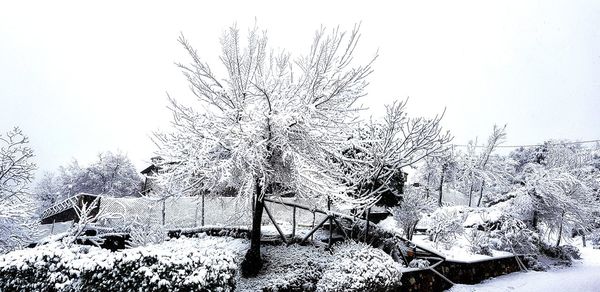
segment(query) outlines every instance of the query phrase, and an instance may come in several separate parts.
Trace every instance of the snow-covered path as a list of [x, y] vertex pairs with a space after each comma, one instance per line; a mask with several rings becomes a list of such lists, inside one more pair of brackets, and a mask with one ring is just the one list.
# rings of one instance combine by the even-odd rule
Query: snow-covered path
[[515, 273], [495, 278], [476, 285], [457, 285], [448, 291], [454, 292], [477, 291], [525, 291], [529, 292], [536, 291], [561, 291], [596, 292], [600, 291], [600, 250], [588, 248], [580, 248], [582, 255], [583, 261], [574, 263], [572, 267], [542, 272], [530, 271], [532, 272]]

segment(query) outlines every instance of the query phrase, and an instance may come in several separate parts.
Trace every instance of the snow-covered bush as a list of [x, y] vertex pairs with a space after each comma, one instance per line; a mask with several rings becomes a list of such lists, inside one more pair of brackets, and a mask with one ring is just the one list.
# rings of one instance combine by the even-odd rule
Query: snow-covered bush
[[132, 247], [145, 246], [149, 244], [158, 244], [164, 242], [167, 238], [167, 232], [163, 225], [150, 218], [144, 223], [135, 223], [131, 225], [129, 233], [130, 237], [128, 241], [128, 245]]
[[600, 230], [597, 230], [590, 235], [590, 239], [592, 246], [596, 248], [600, 248]]
[[527, 268], [536, 271], [545, 271], [549, 269], [549, 265], [545, 263], [538, 260], [537, 256], [531, 255], [525, 255], [523, 261]]
[[225, 247], [227, 239], [208, 238], [201, 240], [181, 239], [158, 245], [130, 249], [119, 252], [113, 252], [95, 247], [83, 246], [66, 247], [60, 243], [54, 243], [30, 249], [16, 251], [0, 257], [0, 291], [15, 291], [19, 290], [36, 291], [189, 291], [232, 291], [235, 287], [236, 281], [237, 265], [234, 252]]
[[414, 260], [410, 261], [409, 266], [411, 268], [420, 268], [418, 269], [426, 268], [430, 266], [430, 262], [428, 260], [424, 259], [412, 259]]
[[347, 242], [334, 246], [333, 254], [320, 248], [316, 248], [312, 246], [265, 246], [262, 251], [264, 256], [265, 264], [262, 271], [257, 277], [244, 279], [239, 284], [238, 289], [242, 291], [344, 291], [392, 291], [400, 285], [400, 265], [393, 261], [391, 257], [379, 249], [373, 248], [366, 244], [362, 243]]
[[518, 254], [537, 253], [538, 249], [539, 238], [538, 234], [530, 230], [524, 222], [511, 216], [503, 215], [499, 220], [501, 223], [500, 228], [490, 232], [490, 244], [492, 249], [518, 253]]
[[469, 248], [472, 253], [477, 254], [492, 256], [491, 246], [489, 233], [485, 231], [481, 231], [476, 229], [473, 229], [468, 232], [465, 235], [469, 243]]
[[435, 242], [436, 244], [441, 243], [448, 249], [460, 234], [461, 236], [464, 232], [463, 223], [466, 219], [464, 211], [461, 207], [444, 207], [437, 210], [431, 215], [430, 220], [431, 227], [427, 230], [431, 241]]
[[318, 249], [311, 246], [303, 246], [293, 245], [288, 247], [280, 246], [264, 247], [265, 266], [264, 268], [266, 272], [248, 283], [251, 289], [261, 289], [264, 291], [315, 291], [317, 283], [321, 278], [326, 267], [331, 258], [331, 254], [321, 249]]
[[335, 247], [334, 252], [334, 258], [324, 273], [322, 278], [317, 284], [317, 291], [396, 291], [400, 285], [401, 272], [400, 271], [401, 266], [381, 250], [362, 243], [343, 243]]
[[541, 253], [549, 257], [566, 261], [570, 263], [573, 259], [581, 259], [581, 255], [578, 248], [571, 245], [553, 246], [543, 243], [540, 246]]

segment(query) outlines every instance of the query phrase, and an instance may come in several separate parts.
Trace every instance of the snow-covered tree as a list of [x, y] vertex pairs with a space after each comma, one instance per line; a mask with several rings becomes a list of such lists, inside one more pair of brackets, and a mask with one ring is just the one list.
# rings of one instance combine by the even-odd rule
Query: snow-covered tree
[[352, 148], [346, 150], [345, 155], [351, 159], [343, 162], [347, 165], [352, 165], [348, 173], [350, 180], [355, 183], [356, 189], [355, 194], [362, 198], [370, 198], [376, 202], [382, 197], [399, 196], [404, 180], [402, 169], [413, 166], [427, 158], [443, 156], [445, 146], [452, 138], [449, 132], [443, 132], [440, 124], [443, 114], [430, 119], [419, 117], [409, 117], [406, 111], [406, 101], [386, 105], [386, 114], [382, 121], [371, 121], [364, 128], [359, 128], [358, 133], [352, 140]]
[[438, 207], [443, 205], [443, 193], [445, 185], [453, 185], [457, 177], [458, 171], [458, 157], [456, 151], [451, 147], [446, 147], [440, 155], [428, 157], [419, 168], [418, 176], [420, 183], [424, 185], [427, 196], [437, 196]]
[[33, 178], [36, 167], [31, 160], [34, 156], [33, 151], [29, 146], [29, 140], [18, 127], [0, 136], [0, 252], [6, 251], [24, 244], [30, 239], [31, 232], [34, 226], [32, 219], [34, 212], [34, 204], [28, 192], [28, 187]]
[[39, 208], [38, 208], [40, 212], [46, 209], [64, 198], [64, 193], [63, 186], [59, 176], [52, 172], [45, 172], [42, 177], [38, 179], [33, 190], [33, 193], [37, 198], [39, 202]]
[[598, 206], [594, 200], [588, 187], [579, 179], [571, 173], [562, 169], [549, 169], [532, 165], [524, 171], [528, 172], [527, 179], [528, 194], [532, 197], [534, 204], [534, 216], [533, 221], [534, 227], [538, 227], [539, 222], [543, 224], [548, 232], [557, 234], [557, 245], [561, 244], [559, 243], [564, 234], [575, 228], [585, 228], [591, 218], [591, 214]]
[[140, 189], [141, 179], [129, 158], [123, 153], [106, 152], [98, 154], [98, 160], [87, 166], [81, 166], [77, 160], [73, 160], [69, 165], [60, 167], [58, 174], [51, 173], [47, 173], [36, 183], [36, 195], [48, 204], [50, 204], [60, 200], [79, 193], [100, 194], [117, 197], [135, 195]]
[[454, 243], [458, 236], [463, 234], [465, 230], [463, 224], [466, 219], [466, 215], [462, 207], [455, 206], [451, 207], [445, 207], [439, 208], [431, 214], [430, 222], [430, 226], [428, 230], [429, 239], [438, 245], [441, 242], [447, 249]]
[[[395, 190], [401, 169], [438, 152], [449, 139], [449, 135], [441, 133], [440, 116], [433, 119], [408, 118], [405, 109], [405, 102], [396, 102], [389, 106], [384, 121], [366, 124], [367, 129], [357, 136], [358, 100], [364, 95], [373, 60], [363, 65], [354, 65], [353, 55], [359, 38], [358, 27], [350, 32], [341, 32], [338, 28], [327, 34], [323, 28], [317, 32], [308, 53], [293, 59], [290, 54], [267, 49], [266, 36], [255, 28], [249, 32], [247, 45], [242, 46], [238, 29], [233, 27], [226, 31], [221, 41], [223, 52], [221, 59], [227, 76], [221, 80], [202, 59], [185, 38], [181, 37], [180, 42], [193, 59], [190, 65], [179, 64], [199, 102], [197, 107], [187, 107], [170, 98], [174, 119], [172, 132], [156, 134], [162, 157], [171, 162], [170, 169], [159, 177], [164, 191], [172, 195], [199, 192], [217, 194], [228, 188], [238, 189], [238, 198], [252, 201], [253, 213], [251, 246], [243, 265], [245, 275], [255, 274], [260, 268], [260, 231], [264, 198], [291, 192], [316, 204], [329, 201], [342, 209], [363, 209], [377, 202], [383, 193]], [[360, 156], [349, 154], [348, 149], [359, 149]]]
[[405, 190], [399, 207], [391, 208], [391, 212], [398, 223], [405, 233], [406, 238], [412, 241], [412, 239], [416, 226], [421, 219], [423, 215], [433, 212], [436, 207], [436, 202], [433, 198], [428, 196], [422, 189], [408, 186]]
[[526, 164], [521, 175], [526, 190], [525, 194], [531, 197], [533, 209], [531, 221], [534, 229], [539, 230], [541, 224], [548, 233], [556, 235], [558, 245], [563, 237], [574, 229], [581, 229], [586, 230], [592, 224], [594, 212], [600, 207], [596, 196], [597, 184], [599, 175], [593, 166], [593, 156], [590, 149], [586, 149], [576, 144], [568, 143], [564, 141], [544, 143], [546, 149], [543, 163], [534, 162]]
[[238, 28], [233, 27], [226, 31], [221, 39], [222, 53], [221, 59], [226, 73], [225, 79], [219, 78], [183, 36], [179, 40], [192, 59], [189, 65], [179, 64], [198, 102], [197, 107], [187, 107], [170, 98], [174, 119], [171, 132], [157, 134], [156, 139], [160, 147], [160, 155], [167, 161], [175, 162], [168, 172], [158, 178], [171, 194], [193, 193], [200, 191], [215, 193], [226, 188], [238, 189], [238, 197], [252, 202], [253, 214], [251, 245], [243, 265], [244, 275], [255, 275], [263, 264], [260, 255], [260, 237], [263, 199], [268, 196], [277, 196], [284, 192], [294, 192], [297, 196], [313, 198], [315, 202], [331, 199], [334, 204], [355, 207], [373, 201], [369, 198], [352, 197], [344, 181], [346, 177], [340, 164], [347, 159], [342, 154], [342, 150], [347, 148], [352, 126], [358, 111], [357, 100], [365, 95], [366, 79], [372, 71], [370, 62], [363, 65], [353, 65], [353, 56], [359, 37], [358, 27], [349, 33], [336, 29], [329, 33], [322, 29], [317, 32], [307, 54], [293, 59], [290, 53], [268, 49], [266, 35], [255, 28], [249, 32], [247, 45], [243, 46]]
[[471, 206], [473, 201], [473, 194], [479, 192], [479, 198], [477, 202], [477, 206], [481, 205], [482, 200], [486, 184], [495, 183], [499, 183], [503, 180], [506, 180], [506, 176], [510, 174], [506, 165], [498, 164], [496, 158], [499, 157], [492, 154], [504, 140], [506, 136], [505, 127], [499, 128], [495, 124], [492, 133], [489, 137], [487, 142], [482, 151], [478, 151], [479, 147], [476, 141], [469, 142], [467, 149], [460, 157], [459, 162], [459, 171], [458, 180], [461, 190], [468, 195], [468, 205]]

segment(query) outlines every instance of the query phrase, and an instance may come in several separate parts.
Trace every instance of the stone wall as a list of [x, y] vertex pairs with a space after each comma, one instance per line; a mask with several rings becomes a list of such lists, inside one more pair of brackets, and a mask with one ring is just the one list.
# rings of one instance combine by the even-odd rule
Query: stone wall
[[414, 291], [442, 291], [447, 289], [451, 287], [452, 285], [430, 270], [429, 269], [419, 270], [404, 271], [402, 275], [401, 282], [402, 282], [401, 291], [413, 292]]
[[[505, 257], [470, 262], [450, 261], [445, 261], [435, 268], [435, 269], [456, 284], [475, 284], [489, 278], [507, 274], [521, 270], [514, 256], [509, 256]], [[402, 287], [401, 291], [442, 291], [451, 287], [451, 285], [435, 273], [427, 269], [413, 270], [403, 272], [402, 281]], [[519, 258], [524, 262], [524, 256], [520, 254]]]

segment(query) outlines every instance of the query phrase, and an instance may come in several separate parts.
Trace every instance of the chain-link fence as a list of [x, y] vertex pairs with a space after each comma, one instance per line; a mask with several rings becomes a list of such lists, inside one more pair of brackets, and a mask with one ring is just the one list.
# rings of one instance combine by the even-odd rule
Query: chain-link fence
[[[250, 227], [252, 220], [252, 204], [251, 199], [232, 197], [220, 197], [206, 196], [205, 198], [199, 197], [175, 197], [163, 199], [149, 197], [135, 198], [120, 198], [104, 197], [100, 199], [98, 226], [113, 228], [117, 230], [123, 230], [128, 228], [133, 224], [158, 224], [163, 225], [165, 229], [176, 229], [206, 226], [239, 227]], [[316, 214], [307, 210], [297, 209], [294, 216], [294, 208], [276, 203], [266, 203], [276, 221], [281, 224], [290, 224], [295, 221], [296, 225], [309, 227], [320, 221], [326, 215]], [[311, 206], [310, 201], [298, 198], [282, 198], [278, 200]], [[263, 225], [268, 225], [270, 220], [263, 211]]]

